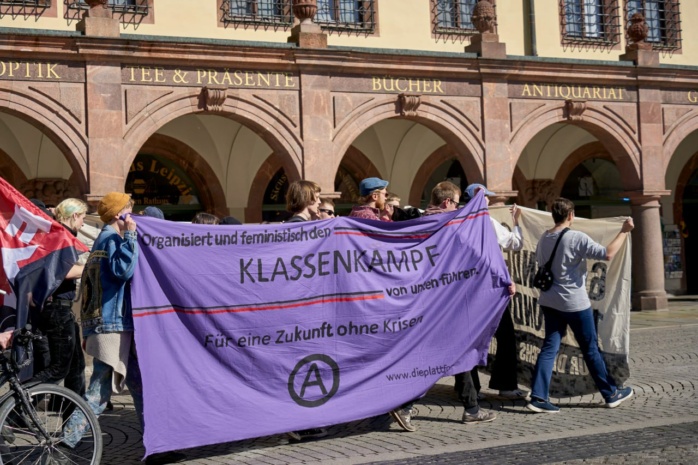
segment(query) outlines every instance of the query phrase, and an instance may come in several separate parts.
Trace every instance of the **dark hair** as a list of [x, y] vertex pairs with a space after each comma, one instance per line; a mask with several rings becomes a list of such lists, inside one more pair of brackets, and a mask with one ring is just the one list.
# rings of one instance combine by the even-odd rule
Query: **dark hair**
[[562, 223], [567, 219], [570, 213], [574, 212], [575, 207], [573, 202], [565, 198], [560, 197], [560, 198], [555, 199], [552, 205], [552, 216], [555, 223], [556, 224]]
[[234, 217], [230, 216], [226, 216], [221, 219], [219, 224], [224, 225], [242, 225], [242, 224], [239, 220]]
[[220, 222], [219, 218], [214, 215], [208, 213], [202, 212], [198, 212], [192, 221], [192, 224], [207, 224], [216, 225]]
[[302, 212], [306, 208], [312, 205], [319, 197], [321, 190], [320, 186], [316, 182], [305, 180], [301, 180], [290, 183], [286, 196], [287, 210], [294, 214]]
[[445, 200], [449, 199], [453, 200], [456, 195], [460, 197], [461, 193], [461, 189], [450, 181], [444, 181], [437, 184], [433, 189], [431, 195], [431, 205], [437, 206], [444, 202]]

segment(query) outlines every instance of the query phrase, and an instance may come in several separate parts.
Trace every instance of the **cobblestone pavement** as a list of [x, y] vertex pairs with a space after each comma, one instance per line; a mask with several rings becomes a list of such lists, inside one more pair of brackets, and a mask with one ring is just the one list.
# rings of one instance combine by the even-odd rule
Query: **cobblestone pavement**
[[[669, 313], [633, 313], [631, 317], [631, 377], [626, 384], [635, 387], [635, 397], [616, 409], [605, 409], [599, 395], [554, 400], [562, 409], [558, 415], [533, 414], [525, 410], [525, 402], [502, 401], [491, 395], [481, 401], [481, 407], [497, 411], [498, 418], [495, 422], [478, 425], [461, 425], [462, 408], [452, 389], [453, 377], [444, 378], [417, 404], [414, 422], [420, 429], [414, 433], [405, 433], [386, 415], [331, 427], [327, 438], [299, 443], [289, 443], [285, 436], [278, 435], [187, 450], [185, 464], [198, 465], [231, 464], [321, 464], [325, 465], [374, 463], [389, 464], [621, 464], [698, 464], [698, 400], [695, 393], [698, 380], [698, 306], [690, 303], [674, 303]], [[129, 395], [114, 397], [114, 411], [103, 414], [101, 421], [105, 440], [104, 465], [137, 464], [143, 455], [141, 434]]]

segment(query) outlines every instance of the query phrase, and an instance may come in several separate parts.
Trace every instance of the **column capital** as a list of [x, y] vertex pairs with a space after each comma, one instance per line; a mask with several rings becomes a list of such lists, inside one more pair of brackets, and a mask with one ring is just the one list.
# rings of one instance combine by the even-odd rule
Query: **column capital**
[[629, 198], [632, 206], [639, 206], [643, 205], [648, 206], [655, 206], [646, 204], [656, 203], [657, 208], [662, 197], [671, 195], [671, 190], [643, 190], [641, 191], [633, 191], [621, 193], [621, 196]]
[[504, 206], [506, 203], [506, 201], [513, 197], [518, 197], [518, 191], [510, 191], [496, 190], [492, 192], [496, 193], [494, 196], [490, 196], [490, 206], [494, 207], [495, 206]]

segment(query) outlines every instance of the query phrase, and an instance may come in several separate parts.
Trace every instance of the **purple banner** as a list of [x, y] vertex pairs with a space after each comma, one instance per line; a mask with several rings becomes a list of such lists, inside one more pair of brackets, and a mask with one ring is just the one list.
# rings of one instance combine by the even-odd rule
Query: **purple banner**
[[139, 262], [132, 284], [136, 342], [144, 384], [145, 424], [144, 442], [148, 454], [336, 424], [382, 414], [423, 395], [436, 381], [486, 362], [488, 345], [508, 301], [509, 276], [481, 195], [461, 210], [399, 223], [385, 223], [348, 218], [279, 225], [224, 226], [181, 224], [144, 217], [138, 218]]

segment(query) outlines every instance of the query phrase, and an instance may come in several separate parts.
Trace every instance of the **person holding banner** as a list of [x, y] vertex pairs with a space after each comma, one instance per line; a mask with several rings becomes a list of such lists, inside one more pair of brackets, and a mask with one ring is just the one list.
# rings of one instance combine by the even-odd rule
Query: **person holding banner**
[[359, 205], [353, 206], [350, 217], [392, 222], [391, 215], [385, 210], [386, 204], [388, 182], [379, 178], [373, 177], [361, 180], [359, 187]]
[[[490, 389], [499, 391], [499, 396], [506, 399], [517, 400], [528, 398], [529, 393], [518, 388], [517, 367], [517, 352], [515, 331], [511, 313], [508, 309], [503, 315], [497, 328], [495, 335], [497, 342], [497, 348], [494, 361], [491, 368], [491, 376], [489, 384]], [[521, 211], [515, 203], [510, 209], [514, 227], [511, 232], [491, 216], [490, 221], [495, 231], [499, 245], [506, 251], [520, 251], [523, 247], [523, 237], [519, 222]], [[494, 192], [490, 191], [483, 184], [473, 183], [466, 188], [467, 199], [473, 199], [481, 190], [484, 194], [486, 202], [489, 206], [489, 196], [495, 196]], [[477, 391], [481, 389], [477, 370], [473, 370], [472, 374]], [[511, 294], [515, 294], [515, 286]]]
[[[290, 183], [286, 196], [287, 210], [294, 215], [285, 223], [295, 223], [319, 219], [318, 210], [320, 203], [320, 197], [321, 189], [319, 185], [313, 181], [303, 180]], [[300, 441], [306, 439], [317, 439], [327, 436], [328, 432], [325, 428], [312, 428], [307, 430], [293, 431], [286, 433], [290, 438], [296, 441]]]
[[552, 204], [552, 216], [556, 226], [544, 233], [539, 242], [536, 252], [537, 263], [540, 268], [552, 257], [553, 284], [547, 291], [541, 291], [538, 302], [544, 315], [545, 338], [534, 369], [531, 398], [526, 408], [537, 413], [558, 413], [560, 408], [549, 402], [549, 388], [555, 361], [561, 342], [569, 326], [581, 350], [588, 369], [608, 408], [614, 408], [633, 396], [633, 389], [629, 387], [618, 387], [609, 373], [599, 350], [593, 312], [586, 288], [587, 259], [610, 261], [620, 250], [629, 233], [634, 227], [632, 218], [627, 218], [623, 224], [620, 231], [607, 247], [602, 246], [580, 231], [569, 230], [574, 220], [574, 203], [564, 198], [558, 198]]
[[[454, 387], [464, 407], [462, 423], [492, 422], [497, 418], [495, 412], [487, 412], [479, 408], [478, 400], [479, 380], [477, 373], [477, 368], [475, 367], [470, 371], [456, 374]], [[461, 192], [460, 188], [454, 184], [448, 181], [443, 181], [434, 187], [431, 194], [431, 203], [425, 212], [425, 216], [449, 212], [457, 209], [459, 203]], [[514, 288], [510, 286], [510, 294], [513, 294]]]
[[[51, 382], [56, 383], [64, 380], [64, 386], [80, 395], [85, 395], [85, 381], [84, 377], [85, 361], [80, 341], [80, 330], [72, 310], [72, 306], [76, 296], [76, 279], [80, 278], [85, 265], [75, 264], [58, 287], [46, 302], [38, 316], [38, 328], [47, 338], [50, 363], [34, 374], [33, 380], [40, 382]], [[55, 219], [71, 234], [77, 238], [78, 231], [82, 228], [87, 211], [87, 205], [80, 199], [68, 198], [59, 203], [55, 211]]]
[[294, 182], [289, 185], [286, 197], [287, 205], [287, 209], [293, 216], [285, 222], [290, 223], [301, 222], [318, 219], [318, 209], [320, 205], [320, 195], [321, 189], [319, 185], [312, 181], [303, 180]]

